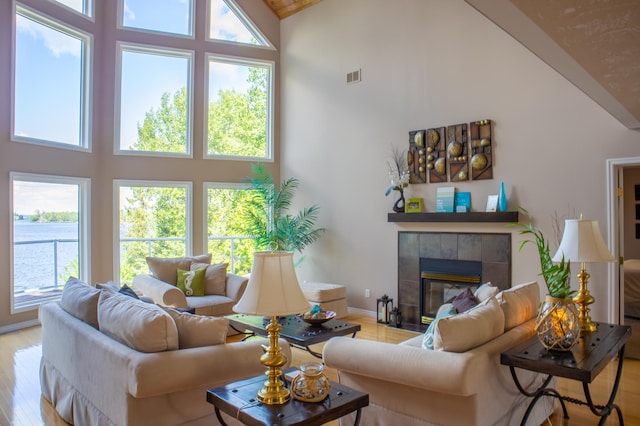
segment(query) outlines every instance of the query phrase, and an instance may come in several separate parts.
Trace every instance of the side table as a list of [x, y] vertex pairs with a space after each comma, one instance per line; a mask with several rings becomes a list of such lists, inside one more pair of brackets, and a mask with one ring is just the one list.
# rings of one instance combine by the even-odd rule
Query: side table
[[321, 402], [312, 403], [299, 401], [293, 398], [285, 404], [269, 405], [263, 404], [257, 401], [256, 397], [258, 390], [262, 388], [267, 378], [262, 375], [257, 377], [231, 383], [221, 387], [211, 389], [207, 391], [207, 401], [214, 405], [216, 415], [221, 425], [227, 426], [221, 416], [221, 411], [249, 426], [262, 426], [266, 425], [289, 426], [299, 425], [310, 426], [319, 426], [353, 412], [357, 410], [355, 426], [359, 424], [361, 409], [369, 404], [369, 395], [332, 381], [330, 395]]
[[[551, 396], [559, 399], [562, 407], [564, 418], [569, 418], [564, 401], [582, 405], [587, 405], [594, 414], [600, 417], [599, 425], [603, 425], [608, 416], [615, 410], [617, 413], [620, 425], [624, 424], [621, 409], [614, 402], [617, 393], [623, 365], [625, 344], [631, 335], [631, 327], [602, 323], [598, 323], [598, 331], [582, 333], [578, 343], [568, 352], [549, 351], [542, 346], [537, 336], [532, 337], [521, 345], [501, 354], [501, 364], [509, 366], [512, 377], [517, 387], [522, 394], [533, 398], [520, 424], [524, 426], [533, 407], [542, 396]], [[617, 372], [610, 396], [606, 405], [594, 405], [588, 386], [617, 354], [619, 358]], [[547, 387], [554, 376], [575, 380], [582, 382], [586, 402], [560, 395], [557, 390]], [[541, 387], [534, 391], [527, 391], [521, 385], [516, 374], [515, 368], [520, 368], [548, 375]]]

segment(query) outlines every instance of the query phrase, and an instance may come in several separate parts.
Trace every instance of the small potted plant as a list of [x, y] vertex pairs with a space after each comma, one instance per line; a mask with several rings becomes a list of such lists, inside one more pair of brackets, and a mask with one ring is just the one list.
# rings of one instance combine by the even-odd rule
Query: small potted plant
[[[570, 260], [563, 257], [559, 263], [554, 263], [551, 258], [549, 244], [541, 231], [530, 223], [517, 222], [512, 225], [521, 227], [520, 235], [533, 235], [533, 240], [529, 239], [524, 241], [520, 244], [519, 251], [528, 243], [535, 242], [538, 250], [541, 266], [541, 274], [547, 287], [548, 294], [541, 306], [536, 323], [536, 330], [541, 343], [548, 349], [553, 350], [568, 351], [577, 343], [580, 331], [579, 316], [572, 296], [575, 292], [570, 285]], [[519, 209], [528, 217], [528, 212], [523, 208]]]

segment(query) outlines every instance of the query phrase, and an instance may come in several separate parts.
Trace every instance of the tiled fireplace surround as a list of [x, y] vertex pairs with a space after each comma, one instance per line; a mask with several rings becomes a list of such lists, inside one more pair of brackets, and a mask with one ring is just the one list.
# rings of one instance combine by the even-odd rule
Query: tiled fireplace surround
[[490, 281], [501, 289], [509, 288], [511, 284], [511, 233], [472, 233], [399, 231], [398, 236], [398, 307], [402, 316], [402, 328], [417, 331], [422, 331], [426, 330], [427, 325], [421, 324], [420, 301], [421, 293], [421, 281], [420, 258], [466, 260], [482, 262], [481, 283]]

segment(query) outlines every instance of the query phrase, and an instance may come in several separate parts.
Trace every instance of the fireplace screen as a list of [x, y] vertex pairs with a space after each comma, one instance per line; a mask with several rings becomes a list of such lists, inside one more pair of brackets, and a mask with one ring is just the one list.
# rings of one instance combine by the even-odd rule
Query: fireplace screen
[[421, 259], [421, 320], [422, 324], [428, 324], [432, 322], [436, 315], [441, 305], [448, 302], [469, 287], [473, 292], [477, 289], [481, 282], [481, 276], [482, 266], [481, 262], [435, 259], [426, 259]]

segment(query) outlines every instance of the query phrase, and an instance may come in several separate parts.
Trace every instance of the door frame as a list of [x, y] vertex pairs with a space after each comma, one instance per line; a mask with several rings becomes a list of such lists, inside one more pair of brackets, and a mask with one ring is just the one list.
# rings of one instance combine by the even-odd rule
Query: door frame
[[[607, 175], [607, 230], [608, 238], [607, 243], [610, 250], [619, 261], [623, 255], [620, 251], [620, 245], [623, 240], [623, 234], [624, 224], [619, 223], [622, 213], [620, 210], [620, 197], [617, 189], [623, 185], [622, 178], [622, 171], [625, 166], [640, 166], [640, 157], [628, 157], [626, 158], [606, 159]], [[608, 311], [608, 322], [615, 324], [623, 324], [621, 303], [622, 305], [623, 290], [620, 281], [621, 274], [620, 271], [621, 265], [617, 262], [612, 262], [608, 264], [608, 280], [609, 284], [608, 293], [609, 304]]]

